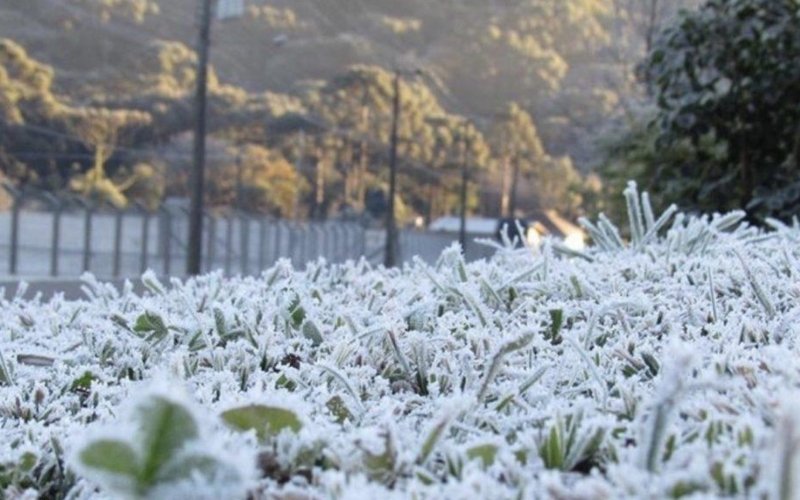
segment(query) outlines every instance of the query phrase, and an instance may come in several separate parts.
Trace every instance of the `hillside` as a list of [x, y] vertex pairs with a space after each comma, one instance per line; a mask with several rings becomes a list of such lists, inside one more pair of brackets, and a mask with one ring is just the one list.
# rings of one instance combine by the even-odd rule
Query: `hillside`
[[[263, 1], [249, 0], [243, 17], [215, 22], [211, 59], [216, 79], [228, 98], [222, 108], [238, 110], [255, 99], [266, 116], [281, 115], [263, 100], [280, 101], [283, 111], [298, 108], [290, 103], [299, 98], [305, 108], [314, 108], [318, 98], [309, 95], [356, 65], [389, 70], [395, 67], [424, 69], [426, 87], [433, 93], [442, 111], [471, 119], [484, 135], [511, 102], [529, 114], [547, 155], [585, 173], [593, 168], [597, 138], [604, 128], [624, 115], [629, 102], [638, 100], [640, 91], [633, 77], [633, 67], [644, 52], [647, 38], [682, 5], [696, 2], [638, 2], [631, 0], [549, 0], [447, 1], [335, 0]], [[188, 129], [188, 121], [171, 122], [183, 112], [172, 108], [162, 116], [153, 113], [152, 89], [158, 89], [159, 100], [187, 95], [192, 89], [196, 1], [189, 0], [9, 0], [0, 5], [0, 33], [24, 48], [30, 58], [53, 69], [52, 92], [69, 105], [135, 108], [150, 113], [156, 122], [171, 121], [167, 129], [145, 135], [162, 143]], [[135, 145], [149, 150], [153, 143], [140, 134]], [[242, 144], [242, 130], [236, 130], [234, 143]], [[644, 5], [658, 5], [655, 17]], [[388, 120], [374, 109], [372, 119]]]

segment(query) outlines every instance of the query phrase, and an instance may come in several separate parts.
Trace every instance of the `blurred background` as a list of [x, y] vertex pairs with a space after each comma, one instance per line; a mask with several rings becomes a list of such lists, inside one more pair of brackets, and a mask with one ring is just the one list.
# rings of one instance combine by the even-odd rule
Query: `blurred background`
[[[321, 255], [333, 261], [361, 254], [385, 262], [387, 223], [399, 227], [400, 262], [416, 254], [433, 256], [459, 232], [494, 237], [499, 219], [519, 216], [541, 235], [582, 240], [576, 219], [583, 214], [623, 214], [620, 191], [629, 178], [651, 191], [657, 210], [672, 202], [691, 210], [748, 209], [753, 218], [793, 215], [799, 197], [795, 148], [800, 149], [797, 4], [792, 0], [221, 0], [211, 3], [208, 74], [203, 239], [204, 270], [223, 266], [230, 272], [252, 272], [283, 254], [301, 261]], [[0, 274], [64, 274], [89, 269], [104, 275], [122, 275], [156, 265], [167, 274], [183, 272], [191, 194], [198, 57], [204, 0], [3, 0], [0, 4], [0, 165], [6, 189], [0, 202]], [[392, 162], [396, 173], [394, 221], [388, 219]]]

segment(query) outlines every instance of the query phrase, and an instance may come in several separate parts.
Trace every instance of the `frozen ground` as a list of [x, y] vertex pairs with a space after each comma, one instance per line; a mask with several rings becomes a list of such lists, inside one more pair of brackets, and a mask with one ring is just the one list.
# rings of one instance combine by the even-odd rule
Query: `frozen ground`
[[765, 234], [742, 223], [741, 213], [699, 220], [670, 212], [657, 220], [631, 188], [631, 242], [624, 242], [606, 220], [587, 225], [598, 244], [578, 255], [549, 242], [538, 252], [502, 249], [491, 260], [465, 263], [457, 249], [447, 249], [434, 266], [420, 262], [389, 271], [361, 261], [332, 266], [318, 261], [299, 271], [284, 260], [258, 277], [227, 279], [216, 273], [169, 286], [145, 275], [145, 294], [115, 290], [88, 279], [89, 300], [40, 302], [12, 299], [0, 307], [0, 429], [0, 483], [7, 496], [193, 498], [332, 498], [614, 498], [717, 497], [798, 498], [800, 416], [798, 348], [800, 329], [800, 229], [783, 227]]

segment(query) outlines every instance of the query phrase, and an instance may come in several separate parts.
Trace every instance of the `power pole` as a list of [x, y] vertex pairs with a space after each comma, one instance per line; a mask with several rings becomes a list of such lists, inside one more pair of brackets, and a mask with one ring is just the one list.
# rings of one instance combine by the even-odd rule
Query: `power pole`
[[186, 271], [188, 275], [198, 275], [201, 271], [202, 254], [204, 185], [206, 122], [208, 65], [212, 8], [212, 0], [201, 0], [201, 7], [200, 26], [197, 51], [198, 61], [196, 78], [194, 146], [193, 153], [193, 168], [190, 181], [191, 191], [187, 263]]
[[393, 88], [392, 127], [391, 129], [389, 166], [390, 170], [388, 201], [386, 225], [386, 243], [384, 264], [387, 268], [396, 266], [398, 244], [397, 239], [397, 228], [395, 212], [395, 202], [397, 163], [398, 129], [400, 110], [400, 71], [396, 70], [394, 75]]
[[517, 186], [519, 182], [520, 164], [521, 159], [520, 159], [519, 155], [514, 155], [513, 160], [511, 187], [510, 195], [509, 212], [509, 217], [516, 217], [517, 203]]
[[316, 159], [315, 182], [315, 190], [314, 219], [324, 219], [323, 207], [325, 200], [325, 184], [327, 155], [322, 148], [318, 146], [315, 153]]
[[[295, 170], [300, 176], [304, 168], [306, 145], [305, 132], [301, 129], [296, 137], [297, 158], [295, 164]], [[292, 210], [292, 218], [298, 215], [298, 197], [295, 195]]]
[[237, 211], [242, 211], [243, 203], [242, 205], [243, 197], [243, 163], [242, 159], [241, 152], [237, 152], [235, 160], [236, 170], [236, 178], [235, 201], [235, 207]]
[[359, 152], [359, 161], [357, 177], [356, 197], [357, 201], [356, 205], [360, 213], [364, 211], [366, 187], [366, 180], [369, 162], [368, 139], [369, 129], [370, 109], [367, 104], [366, 91], [364, 97], [361, 112], [361, 138]]
[[[463, 136], [462, 137], [461, 174], [460, 199], [460, 213], [459, 236], [459, 243], [463, 254], [466, 250], [466, 218], [467, 204], [468, 176], [469, 150], [471, 146], [470, 140]], [[466, 125], [461, 129], [466, 133]]]

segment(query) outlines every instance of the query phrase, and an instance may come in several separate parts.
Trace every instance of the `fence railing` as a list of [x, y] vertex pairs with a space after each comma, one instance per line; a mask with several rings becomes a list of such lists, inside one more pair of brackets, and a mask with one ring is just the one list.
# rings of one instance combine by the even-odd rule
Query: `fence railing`
[[[102, 278], [136, 277], [149, 268], [163, 275], [183, 275], [185, 270], [188, 212], [181, 207], [166, 205], [152, 213], [141, 206], [123, 209], [93, 203], [77, 197], [56, 196], [41, 191], [22, 191], [6, 188], [11, 193], [12, 203], [9, 211], [0, 213], [0, 275], [32, 277], [42, 276], [63, 277], [77, 277], [86, 270]], [[333, 263], [369, 254], [365, 227], [356, 221], [301, 222], [275, 219], [247, 213], [231, 211], [226, 213], [207, 212], [204, 216], [203, 271], [222, 269], [227, 274], [256, 274], [284, 256], [298, 266], [322, 256]]]
[[[94, 203], [75, 196], [55, 196], [51, 193], [30, 190], [22, 191], [4, 186], [11, 195], [12, 203], [8, 211], [0, 213], [0, 277], [77, 277], [87, 270], [102, 278], [119, 278], [136, 277], [149, 268], [165, 276], [184, 275], [187, 253], [188, 211], [184, 206], [165, 204], [153, 212], [140, 205], [124, 209]], [[295, 266], [301, 267], [307, 262], [322, 257], [333, 263], [364, 256], [373, 263], [383, 263], [384, 230], [368, 230], [358, 221], [303, 222], [271, 218], [243, 212], [229, 211], [224, 213], [210, 212], [204, 213], [203, 271], [222, 270], [227, 274], [257, 274], [281, 258], [289, 258]], [[433, 264], [445, 248], [457, 240], [457, 234], [401, 230], [399, 244], [400, 262], [409, 262], [415, 255]], [[490, 256], [494, 251], [473, 241], [478, 235], [469, 235], [464, 258], [471, 260]]]

